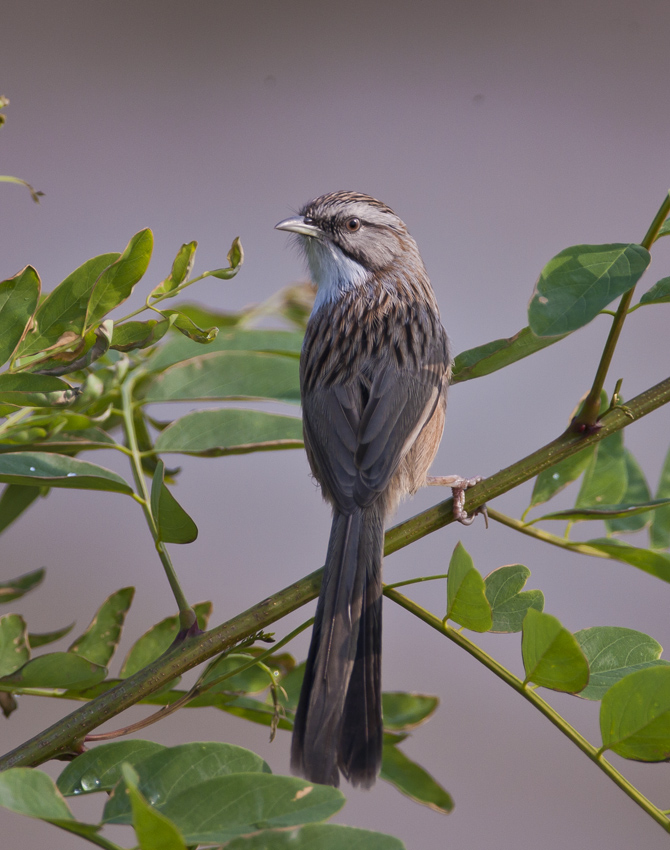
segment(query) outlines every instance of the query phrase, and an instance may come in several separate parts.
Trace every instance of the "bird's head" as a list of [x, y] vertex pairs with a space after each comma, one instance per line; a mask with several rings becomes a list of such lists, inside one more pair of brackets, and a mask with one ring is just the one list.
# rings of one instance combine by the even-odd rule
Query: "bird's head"
[[417, 262], [423, 268], [416, 246], [404, 223], [388, 206], [368, 195], [349, 191], [339, 191], [318, 197], [304, 206], [297, 216], [285, 220], [276, 225], [276, 229], [296, 233], [309, 265], [313, 281], [320, 291], [318, 300], [335, 298], [337, 294], [367, 282], [372, 276], [390, 272], [399, 261], [404, 265], [409, 261]]

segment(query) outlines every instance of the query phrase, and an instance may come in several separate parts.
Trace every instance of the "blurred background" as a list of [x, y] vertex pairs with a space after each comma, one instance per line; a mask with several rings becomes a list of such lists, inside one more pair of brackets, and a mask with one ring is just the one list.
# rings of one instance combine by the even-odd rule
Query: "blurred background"
[[[140, 227], [151, 226], [157, 241], [146, 287], [163, 279], [181, 242], [199, 240], [196, 273], [223, 265], [232, 238], [241, 236], [246, 265], [234, 281], [204, 281], [188, 296], [233, 311], [305, 276], [297, 254], [272, 226], [317, 194], [342, 188], [367, 192], [387, 202], [407, 223], [423, 254], [455, 352], [518, 332], [526, 323], [525, 308], [540, 269], [558, 251], [573, 244], [640, 241], [667, 190], [670, 141], [667, 70], [670, 6], [663, 0], [417, 0], [341, 0], [337, 3], [116, 0], [113, 4], [89, 0], [4, 0], [2, 11], [0, 91], [12, 101], [0, 137], [0, 173], [22, 177], [46, 194], [38, 207], [19, 186], [0, 186], [1, 279], [32, 263], [48, 291], [88, 257], [121, 249]], [[449, 817], [418, 807], [381, 781], [371, 792], [352, 792], [336, 821], [398, 835], [411, 848], [544, 847], [667, 846], [664, 832], [530, 706], [450, 643], [389, 602], [385, 603], [384, 688], [439, 694], [442, 703], [432, 722], [416, 731], [403, 747], [453, 795], [457, 807]], [[215, 625], [323, 564], [330, 522], [301, 450], [208, 460], [183, 459], [176, 495], [201, 529], [197, 543], [172, 549], [175, 563], [190, 600], [212, 599]], [[174, 611], [173, 603], [138, 505], [116, 494], [53, 491], [4, 534], [0, 543], [3, 580], [45, 565], [46, 584], [16, 606], [34, 630], [47, 631], [77, 619], [80, 632], [108, 593], [128, 584], [138, 587], [118, 657], [151, 625]], [[503, 371], [452, 388], [444, 438], [434, 472], [490, 475], [561, 433], [577, 400], [590, 386], [610, 322], [602, 317], [566, 340]], [[386, 581], [446, 571], [453, 546], [461, 539], [483, 574], [503, 564], [525, 562], [546, 598], [546, 609], [571, 629], [614, 624], [648, 631], [663, 644], [669, 639], [667, 586], [622, 564], [567, 554], [479, 520], [469, 529], [451, 526], [386, 560]], [[669, 305], [634, 312], [626, 325], [606, 387], [622, 376], [627, 399], [667, 376]], [[275, 772], [288, 772], [288, 733], [268, 744], [268, 730], [212, 710], [182, 711], [148, 732], [161, 743], [224, 739], [259, 751]], [[670, 411], [664, 409], [627, 429], [625, 438], [655, 489], [670, 430]], [[25, 697], [13, 717], [0, 722], [1, 750], [10, 749], [74, 708], [67, 703]], [[24, 850], [71, 848], [77, 840], [50, 827], [0, 810], [0, 831]], [[668, 768], [614, 760], [660, 807], [668, 807]], [[550, 700], [594, 742], [598, 739], [598, 704], [554, 695]], [[479, 643], [519, 674], [520, 637], [483, 637]], [[640, 292], [670, 273], [670, 248], [661, 239]], [[531, 482], [495, 502], [495, 507], [518, 517], [528, 504]], [[443, 583], [412, 587], [410, 595], [442, 615]], [[444, 497], [432, 488], [401, 507], [400, 520]], [[102, 804], [96, 798], [76, 801], [81, 818], [97, 818]], [[89, 459], [128, 473], [118, 456], [91, 455]], [[304, 610], [276, 630], [282, 635], [308, 615]], [[303, 658], [309, 638], [304, 634], [291, 650]], [[139, 707], [112, 728], [147, 714]]]

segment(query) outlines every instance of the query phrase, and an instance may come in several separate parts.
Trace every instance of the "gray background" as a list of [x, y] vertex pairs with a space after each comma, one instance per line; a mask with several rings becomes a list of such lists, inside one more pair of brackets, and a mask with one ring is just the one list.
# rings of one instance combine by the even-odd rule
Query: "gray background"
[[[206, 282], [192, 295], [229, 310], [260, 299], [304, 275], [296, 255], [272, 226], [314, 195], [344, 187], [374, 194], [396, 209], [420, 244], [456, 352], [513, 333], [525, 324], [525, 307], [540, 269], [558, 251], [572, 244], [640, 240], [666, 191], [670, 125], [667, 64], [670, 8], [665, 0], [525, 0], [426, 2], [125, 2], [5, 2], [1, 12], [0, 91], [12, 100], [0, 137], [1, 173], [22, 176], [47, 194], [38, 208], [18, 186], [1, 187], [2, 278], [32, 262], [49, 290], [82, 261], [98, 253], [120, 249], [140, 227], [152, 226], [157, 241], [147, 286], [163, 278], [180, 243], [199, 239], [197, 271], [221, 265], [233, 237], [240, 234], [248, 259], [233, 282]], [[381, 782], [370, 793], [352, 793], [337, 821], [397, 834], [411, 848], [667, 846], [666, 835], [532, 708], [455, 647], [388, 602], [385, 607], [385, 688], [437, 693], [442, 700], [437, 716], [408, 740], [404, 748], [451, 791], [457, 806], [449, 818], [418, 807]], [[213, 600], [216, 624], [322, 564], [330, 522], [300, 451], [184, 463], [176, 495], [199, 523], [200, 537], [192, 546], [172, 549], [189, 598]], [[45, 565], [47, 584], [17, 606], [34, 630], [54, 629], [76, 618], [81, 629], [106, 595], [125, 584], [138, 587], [120, 654], [149, 626], [174, 610], [138, 506], [119, 495], [53, 492], [2, 537], [2, 574], [5, 578]], [[575, 401], [590, 385], [609, 322], [602, 318], [564, 342], [506, 370], [453, 388], [437, 473], [492, 474], [562, 432]], [[668, 641], [668, 587], [623, 565], [542, 547], [498, 525], [451, 527], [388, 559], [386, 580], [446, 571], [452, 548], [461, 538], [482, 572], [521, 560], [534, 572], [529, 585], [544, 590], [548, 609], [573, 630], [601, 623], [647, 629], [662, 643]], [[607, 385], [622, 376], [628, 398], [668, 375], [667, 306], [639, 311], [628, 320]], [[267, 730], [212, 711], [183, 712], [150, 731], [159, 741], [228, 740], [256, 749], [277, 773], [288, 771], [288, 734], [268, 745]], [[14, 717], [0, 723], [3, 752], [72, 709], [71, 704], [26, 697]], [[667, 442], [667, 409], [629, 428], [625, 436], [655, 486]], [[75, 838], [0, 811], [0, 828], [25, 850], [79, 846]], [[646, 766], [614, 761], [661, 806], [669, 806], [666, 765]], [[597, 705], [571, 698], [551, 698], [587, 736], [598, 741]], [[519, 636], [485, 637], [480, 643], [520, 673]], [[443, 584], [414, 588], [412, 596], [438, 613], [444, 612]], [[530, 483], [496, 502], [496, 508], [518, 516], [529, 500]], [[661, 242], [643, 289], [668, 273], [668, 247]], [[426, 490], [400, 510], [404, 518], [437, 501], [442, 494]], [[76, 812], [94, 820], [100, 803], [83, 799]], [[122, 459], [100, 455], [92, 458], [127, 473]], [[299, 657], [306, 651], [306, 636], [293, 649]], [[127, 844], [127, 832], [109, 833]]]

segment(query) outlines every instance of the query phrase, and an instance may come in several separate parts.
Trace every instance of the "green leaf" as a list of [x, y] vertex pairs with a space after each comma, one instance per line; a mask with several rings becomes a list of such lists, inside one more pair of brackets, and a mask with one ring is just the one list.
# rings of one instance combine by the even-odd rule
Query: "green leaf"
[[642, 548], [635, 547], [624, 541], [613, 538], [596, 538], [576, 545], [586, 545], [602, 553], [608, 557], [628, 564], [637, 568], [664, 581], [670, 582], [670, 555]]
[[47, 632], [39, 633], [28, 633], [28, 639], [31, 649], [35, 649], [48, 644], [55, 642], [68, 634], [73, 628], [74, 628], [75, 622], [59, 629]]
[[557, 618], [530, 607], [523, 622], [522, 637], [522, 654], [526, 676], [525, 683], [531, 682], [537, 685], [559, 691], [577, 693], [585, 688], [589, 680], [589, 670], [587, 661], [578, 643], [572, 634], [560, 624]]
[[586, 469], [575, 507], [579, 509], [597, 507], [601, 505], [616, 505], [621, 502], [627, 487], [626, 463], [623, 445], [623, 433], [619, 431], [607, 437], [596, 444], [595, 451], [590, 463]]
[[592, 460], [595, 449], [592, 445], [550, 467], [539, 474], [536, 479], [529, 507], [534, 507], [549, 500], [568, 485], [579, 477]]
[[224, 351], [202, 355], [168, 368], [141, 387], [140, 392], [147, 402], [206, 400], [233, 400], [266, 398], [298, 403], [300, 398], [299, 379], [299, 365], [296, 358], [264, 352]]
[[39, 585], [43, 580], [45, 576], [45, 568], [39, 568], [9, 581], [0, 583], [0, 603], [7, 603], [15, 600], [21, 597]]
[[102, 272], [93, 287], [87, 309], [85, 325], [88, 329], [95, 325], [111, 310], [126, 300], [130, 295], [135, 285], [143, 276], [149, 264], [153, 248], [153, 235], [150, 229], [143, 229], [132, 237], [120, 257]]
[[525, 327], [512, 337], [494, 340], [490, 342], [463, 352], [455, 358], [451, 380], [452, 384], [487, 375], [505, 367], [565, 338], [566, 334], [550, 337], [540, 337], [535, 335], [529, 327]]
[[[257, 773], [237, 773], [229, 776], [219, 776], [190, 786], [158, 803], [156, 808], [172, 820], [180, 830], [187, 844], [224, 842], [239, 835], [244, 835], [262, 828], [284, 828], [326, 819], [340, 809], [344, 803], [344, 796], [335, 788], [309, 783], [301, 779]], [[113, 796], [105, 807], [104, 822], [129, 823], [129, 816], [109, 818], [106, 811], [112, 806]], [[144, 784], [141, 778], [139, 787], [143, 794]]]
[[627, 676], [610, 688], [601, 700], [600, 725], [604, 748], [615, 752], [624, 758], [650, 762], [663, 761], [670, 758], [670, 666], [639, 670]]
[[241, 243], [238, 236], [233, 241], [231, 248], [228, 253], [227, 258], [229, 262], [229, 267], [205, 272], [203, 277], [210, 276], [220, 279], [232, 279], [237, 273], [244, 260], [244, 255]]
[[186, 544], [194, 541], [198, 535], [198, 530], [196, 524], [178, 503], [167, 487], [164, 482], [164, 461], [158, 460], [153, 478], [151, 494], [151, 510], [156, 524], [158, 535], [158, 540], [168, 543]]
[[670, 277], [665, 277], [660, 280], [641, 296], [639, 304], [666, 303], [670, 302]]
[[15, 767], [6, 770], [0, 774], [0, 805], [16, 813], [49, 821], [58, 820], [75, 820], [67, 804], [57, 789], [52, 779], [42, 771], [33, 768]]
[[405, 845], [398, 839], [392, 836], [366, 830], [333, 824], [309, 824], [296, 831], [276, 830], [263, 830], [249, 836], [239, 837], [226, 844], [226, 850], [318, 850], [371, 850], [405, 850]]
[[171, 423], [157, 438], [155, 450], [160, 453], [175, 452], [211, 457], [260, 451], [299, 448], [303, 446], [302, 423], [299, 418], [244, 409], [225, 408], [213, 410], [195, 411]]
[[665, 220], [658, 233], [655, 239], [658, 239], [663, 236], [670, 234], [670, 217]]
[[306, 661], [296, 665], [296, 666], [281, 678], [281, 685], [282, 691], [279, 698], [282, 705], [290, 711], [295, 711], [297, 707], [305, 671], [306, 665]]
[[160, 295], [166, 295], [173, 292], [189, 277], [193, 266], [196, 251], [198, 243], [193, 241], [188, 243], [182, 244], [172, 265], [170, 275], [153, 289], [150, 296], [154, 298]]
[[167, 818], [150, 805], [139, 791], [137, 786], [138, 776], [130, 765], [124, 764], [121, 768], [125, 785], [125, 790], [130, 802], [132, 813], [132, 823], [138, 839], [141, 850], [186, 850], [186, 846], [180, 833], [176, 826]]
[[119, 325], [115, 325], [110, 347], [114, 350], [125, 352], [147, 348], [155, 343], [165, 335], [170, 325], [167, 319], [161, 320], [150, 320], [145, 322], [135, 321], [129, 321]]
[[608, 244], [604, 245], [577, 245], [561, 251], [542, 270], [528, 308], [529, 326], [536, 335], [546, 337], [569, 333], [587, 324], [604, 308], [616, 298], [631, 289], [637, 282], [650, 262], [650, 254], [645, 248], [635, 244]]
[[[158, 809], [164, 809], [171, 799], [213, 778], [234, 775], [266, 775], [271, 773], [265, 761], [251, 751], [235, 745], [219, 742], [194, 742], [146, 753], [142, 759], [133, 758], [133, 765], [140, 777], [139, 789]], [[120, 786], [106, 804], [104, 816], [105, 822], [127, 822], [131, 810]], [[89, 768], [86, 774], [88, 781], [99, 780], [102, 784], [103, 778]], [[106, 785], [119, 768], [115, 767], [108, 773], [104, 781]], [[109, 751], [104, 758], [116, 760], [117, 755]]]
[[78, 459], [45, 452], [14, 452], [0, 455], [0, 481], [13, 484], [44, 485], [51, 487], [97, 490], [132, 494], [132, 488], [118, 475], [110, 470]]
[[[664, 507], [656, 510], [652, 523], [650, 531], [650, 543], [653, 548], [662, 549], [670, 546], [670, 507]], [[666, 498], [670, 497], [670, 450], [668, 450], [660, 475], [659, 483], [655, 499]]]
[[65, 406], [73, 403], [79, 394], [79, 390], [72, 387], [65, 382], [54, 376], [45, 376], [28, 373], [11, 373], [0, 374], [0, 401], [27, 407]]
[[11, 674], [3, 677], [0, 681], [23, 688], [57, 688], [79, 690], [92, 686], [102, 681], [107, 673], [106, 668], [97, 665], [80, 656], [67, 652], [55, 652], [45, 654], [33, 659]]
[[[669, 499], [647, 501], [640, 504], [630, 504], [624, 503], [616, 505], [603, 505], [596, 508], [570, 509], [550, 513], [536, 518], [529, 525], [545, 520], [561, 520], [573, 522], [577, 521], [600, 520], [605, 520], [608, 528], [618, 521], [629, 521], [632, 527], [633, 520], [642, 515], [646, 516], [655, 509], [668, 505]], [[628, 531], [638, 530], [631, 527]], [[622, 527], [622, 531], [627, 530]]]
[[[0, 532], [4, 531], [11, 524], [39, 497], [42, 491], [40, 487], [32, 487], [8, 484], [4, 489], [0, 501]], [[5, 601], [0, 592], [0, 602]]]
[[207, 691], [187, 704], [187, 708], [202, 708], [206, 706], [211, 706], [234, 716], [262, 726], [274, 727], [290, 731], [293, 727], [293, 722], [279, 715], [279, 721], [277, 721], [278, 714], [274, 706], [253, 697], [235, 695], [214, 687], [211, 691]]
[[435, 712], [439, 703], [438, 697], [429, 695], [404, 692], [383, 692], [382, 697], [383, 728], [397, 732], [405, 731], [415, 728], [428, 720]]
[[[262, 330], [251, 330], [240, 328], [225, 328], [220, 331], [216, 338], [208, 347], [208, 354], [218, 351], [263, 351], [290, 354], [299, 357], [304, 335], [302, 331]], [[153, 353], [150, 362], [151, 371], [158, 372], [177, 363], [201, 355], [197, 344], [182, 335], [172, 335], [170, 339]], [[205, 321], [211, 321], [211, 317], [204, 316]], [[219, 323], [221, 318], [215, 317]]]
[[41, 289], [40, 277], [32, 266], [26, 266], [23, 270], [13, 277], [0, 283], [0, 365], [8, 360], [21, 340], [25, 330], [37, 306]]
[[67, 764], [57, 780], [57, 787], [63, 796], [73, 796], [104, 791], [111, 791], [121, 779], [121, 765], [125, 763], [135, 767], [150, 756], [167, 749], [165, 746], [151, 741], [135, 740], [116, 741], [100, 744], [86, 751]]
[[491, 608], [486, 598], [484, 580], [475, 568], [471, 557], [459, 541], [455, 548], [450, 561], [447, 584], [447, 608], [446, 619], [450, 619], [462, 626], [475, 632], [486, 632], [491, 628], [492, 622]]
[[[156, 659], [167, 650], [172, 643], [180, 628], [178, 614], [166, 618], [154, 626], [138, 639], [126, 656], [119, 674], [120, 678], [127, 678], [140, 670]], [[199, 627], [205, 631], [212, 607], [212, 602], [202, 602], [193, 606], [197, 617]]]
[[77, 452], [99, 448], [111, 448], [118, 445], [114, 439], [99, 427], [93, 427], [86, 429], [80, 429], [72, 431], [61, 430], [45, 439], [40, 439], [31, 443], [32, 449], [38, 449], [56, 452]]
[[239, 673], [233, 672], [255, 660], [254, 656], [242, 653], [230, 653], [220, 657], [211, 664], [203, 678], [203, 684], [208, 685], [218, 679], [223, 679], [214, 686], [214, 691], [223, 691], [247, 693], [258, 693], [264, 691], [273, 681], [268, 671], [255, 664]]
[[72, 341], [83, 334], [87, 305], [96, 281], [102, 272], [119, 258], [119, 253], [109, 253], [92, 258], [74, 271], [45, 298], [36, 311], [33, 329], [19, 346], [18, 355], [23, 356], [37, 353], [56, 345], [67, 334], [66, 338]]
[[[627, 487], [621, 501], [625, 504], [641, 506], [650, 502], [651, 496], [649, 488], [643, 472], [633, 455], [628, 449], [624, 449], [627, 481]], [[614, 533], [633, 532], [641, 530], [650, 524], [654, 513], [640, 510], [633, 513], [628, 513], [624, 516], [605, 521], [608, 533]]]
[[235, 696], [221, 692], [214, 688], [213, 692], [206, 693], [189, 703], [189, 707], [198, 707], [211, 705], [225, 712], [250, 722], [269, 727], [274, 727], [285, 730], [291, 730], [293, 726], [292, 722], [280, 716], [277, 722], [277, 712], [273, 706], [252, 697], [242, 696]]
[[103, 321], [97, 329], [86, 334], [85, 341], [84, 353], [74, 359], [63, 363], [56, 357], [44, 364], [40, 364], [40, 368], [33, 371], [37, 374], [58, 376], [72, 373], [86, 368], [103, 356], [109, 349], [113, 331], [113, 320]]
[[67, 651], [78, 655], [98, 665], [107, 666], [118, 646], [126, 614], [132, 602], [134, 591], [134, 587], [126, 587], [115, 592], [108, 597], [98, 610], [92, 621], [84, 633], [71, 644]]
[[578, 696], [591, 700], [600, 700], [611, 686], [632, 672], [652, 666], [662, 666], [670, 663], [660, 659], [662, 648], [660, 644], [648, 635], [631, 629], [616, 627], [593, 627], [576, 632], [574, 635], [589, 663], [590, 675], [589, 684]]
[[532, 608], [538, 611], [542, 611], [544, 606], [544, 596], [540, 590], [522, 591], [530, 575], [530, 569], [520, 564], [515, 564], [501, 567], [491, 572], [485, 579], [485, 590], [492, 614], [492, 622], [491, 631], [499, 633], [512, 633], [521, 631], [524, 619], [528, 610]]
[[239, 237], [236, 237], [233, 242], [227, 256], [228, 261], [231, 268], [237, 271], [244, 261], [244, 252]]
[[446, 790], [439, 785], [422, 767], [411, 760], [394, 744], [385, 741], [383, 748], [383, 757], [380, 778], [392, 784], [403, 794], [416, 802], [427, 806], [435, 811], [445, 814], [451, 812], [454, 806], [453, 800]]
[[12, 613], [0, 617], [0, 676], [9, 675], [28, 662], [30, 655], [30, 649], [28, 644], [26, 624], [22, 616]]
[[200, 344], [208, 344], [214, 341], [218, 333], [218, 328], [214, 326], [207, 329], [203, 329], [198, 326], [188, 317], [181, 313], [173, 311], [162, 311], [162, 314], [171, 325], [189, 339]]

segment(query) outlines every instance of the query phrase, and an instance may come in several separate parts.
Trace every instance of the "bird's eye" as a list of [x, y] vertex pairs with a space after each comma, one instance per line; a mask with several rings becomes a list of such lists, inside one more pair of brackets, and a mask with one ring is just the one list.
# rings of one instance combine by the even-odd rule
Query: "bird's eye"
[[347, 220], [345, 225], [347, 230], [352, 233], [357, 231], [361, 228], [361, 223], [360, 219], [354, 217]]

